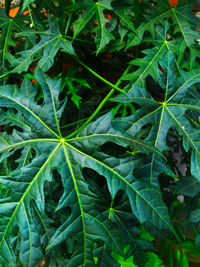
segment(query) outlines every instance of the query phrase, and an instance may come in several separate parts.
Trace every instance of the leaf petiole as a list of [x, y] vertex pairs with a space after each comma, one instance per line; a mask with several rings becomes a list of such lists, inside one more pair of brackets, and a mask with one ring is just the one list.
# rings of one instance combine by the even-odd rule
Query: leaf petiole
[[[116, 89], [111, 89], [111, 90], [107, 95], [102, 101], [97, 108], [93, 113], [82, 126], [77, 129], [66, 137], [65, 139], [71, 138], [72, 137], [81, 131], [84, 127], [90, 123], [93, 119], [100, 111], [108, 100], [113, 94], [115, 90]], [[124, 72], [117, 82], [115, 86], [116, 87], [118, 87], [120, 84], [123, 78], [127, 73], [131, 67], [130, 65], [129, 65]], [[122, 90], [124, 94], [126, 92]]]

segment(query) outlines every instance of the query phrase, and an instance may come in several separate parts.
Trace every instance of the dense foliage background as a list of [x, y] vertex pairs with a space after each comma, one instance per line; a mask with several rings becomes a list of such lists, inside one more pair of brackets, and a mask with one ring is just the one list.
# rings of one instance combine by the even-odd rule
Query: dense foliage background
[[0, 10], [0, 196], [0, 266], [12, 267], [21, 266], [124, 266], [175, 266], [179, 267], [200, 266], [200, 204], [199, 200], [200, 182], [200, 69], [199, 1], [191, 0], [165, 0], [159, 1], [139, 0], [71, 0], [25, 0], [21, 1], [6, 1]]

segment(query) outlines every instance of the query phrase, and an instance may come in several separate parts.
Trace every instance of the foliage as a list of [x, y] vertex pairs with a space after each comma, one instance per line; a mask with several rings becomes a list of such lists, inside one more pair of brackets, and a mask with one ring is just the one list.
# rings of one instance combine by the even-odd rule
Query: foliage
[[12, 8], [7, 4], [0, 11], [0, 151], [0, 266], [7, 266], [92, 266], [163, 266], [167, 262], [168, 266], [189, 266], [189, 262], [198, 262], [200, 256], [199, 205], [200, 179], [200, 106], [199, 89], [200, 79], [199, 20], [194, 14], [198, 6], [195, 0], [164, 1], [73, 0], [22, 0], [19, 6]]

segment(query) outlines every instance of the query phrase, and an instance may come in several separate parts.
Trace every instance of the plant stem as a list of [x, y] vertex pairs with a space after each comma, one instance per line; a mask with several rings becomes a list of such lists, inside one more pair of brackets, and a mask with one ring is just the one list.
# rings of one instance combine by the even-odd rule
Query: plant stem
[[[95, 76], [105, 83], [121, 93], [126, 93], [126, 92], [118, 87], [119, 83], [118, 85], [118, 82], [115, 85], [105, 79], [89, 67], [76, 57], [72, 57], [77, 61], [90, 72]], [[121, 77], [118, 81], [122, 82], [121, 81]], [[122, 75], [123, 76], [125, 73]]]
[[67, 24], [65, 30], [65, 35], [67, 35], [68, 29], [71, 21], [72, 15], [72, 13], [71, 13], [67, 21]]
[[[84, 118], [74, 122], [61, 126], [60, 128], [63, 129], [77, 124], [87, 120], [89, 117], [85, 118]], [[103, 114], [109, 111], [109, 109], [106, 110], [99, 113], [99, 114]]]
[[0, 79], [5, 77], [11, 73], [12, 72], [8, 72], [0, 76]]
[[199, 124], [187, 115], [185, 117], [192, 123], [196, 126], [199, 127], [200, 127], [200, 124]]
[[32, 24], [34, 29], [35, 29], [35, 24], [33, 20], [32, 13], [31, 12], [30, 5], [28, 5], [28, 9], [31, 21]]
[[[84, 40], [85, 39], [74, 38], [71, 36], [66, 35], [62, 35], [62, 37], [69, 39], [75, 41], [73, 40], [77, 41], [89, 44], [94, 44], [90, 41]], [[60, 50], [65, 52], [65, 50], [63, 49]]]
[[[78, 133], [93, 120], [94, 117], [98, 114], [105, 104], [115, 91], [115, 89], [113, 88], [102, 101], [97, 108], [93, 113], [82, 126], [77, 129], [66, 137], [64, 138], [67, 139], [68, 139], [72, 137]], [[121, 82], [124, 75], [126, 75], [126, 74], [129, 70], [131, 66], [129, 65], [125, 71], [119, 79], [116, 84], [115, 87], [119, 86], [119, 85]], [[127, 93], [126, 92], [122, 90], [123, 93]]]

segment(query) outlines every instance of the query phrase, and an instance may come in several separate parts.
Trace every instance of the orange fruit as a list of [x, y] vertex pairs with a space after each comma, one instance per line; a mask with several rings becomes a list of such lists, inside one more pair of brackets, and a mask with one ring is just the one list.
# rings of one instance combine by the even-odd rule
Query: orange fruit
[[9, 17], [14, 18], [17, 14], [19, 10], [19, 5], [18, 7], [10, 9], [9, 12]]
[[170, 5], [174, 8], [174, 6], [175, 8], [178, 3], [178, 0], [169, 0]]

